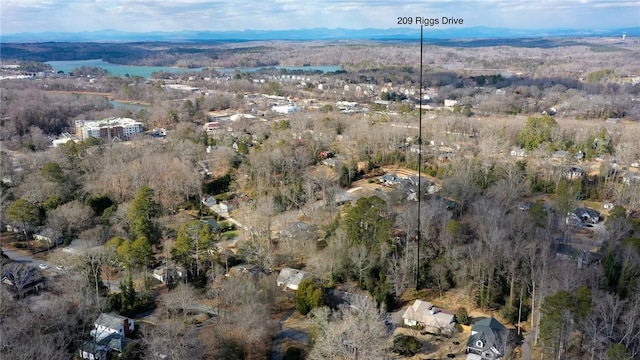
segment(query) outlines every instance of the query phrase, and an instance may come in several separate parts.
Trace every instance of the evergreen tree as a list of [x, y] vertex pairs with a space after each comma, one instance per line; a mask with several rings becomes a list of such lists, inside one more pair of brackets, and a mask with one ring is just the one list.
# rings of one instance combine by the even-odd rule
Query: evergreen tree
[[137, 238], [143, 236], [153, 243], [157, 242], [157, 229], [152, 219], [159, 214], [159, 206], [153, 199], [154, 193], [152, 189], [145, 185], [140, 188], [136, 196], [130, 206], [128, 216], [131, 226], [131, 233], [133, 238]]
[[181, 226], [178, 231], [175, 244], [171, 250], [172, 259], [190, 271], [190, 274], [198, 276], [201, 270], [201, 264], [205, 263], [205, 259], [210, 258], [215, 250], [215, 237], [210, 225], [200, 220], [194, 220]]
[[324, 305], [324, 289], [321, 287], [315, 285], [311, 279], [305, 279], [301, 281], [295, 295], [294, 300], [296, 305], [296, 309], [303, 315], [307, 314], [314, 308]]
[[350, 241], [355, 244], [364, 244], [370, 247], [370, 249], [379, 249], [380, 244], [390, 239], [393, 223], [387, 212], [387, 205], [384, 200], [376, 196], [364, 197], [357, 200], [355, 205], [347, 204], [345, 207], [345, 214], [343, 218], [344, 224]]
[[552, 141], [553, 132], [557, 126], [557, 122], [550, 116], [545, 116], [541, 117], [529, 117], [524, 127], [518, 135], [518, 141], [522, 147], [530, 151], [536, 149], [543, 143]]
[[544, 347], [544, 350], [555, 358], [566, 352], [569, 335], [572, 329], [572, 314], [574, 307], [574, 298], [569, 292], [562, 290], [552, 295], [545, 298], [542, 305], [542, 317], [540, 323], [540, 337]]
[[7, 216], [9, 220], [19, 223], [22, 227], [23, 231], [23, 235], [25, 235], [25, 241], [26, 239], [26, 230], [28, 225], [34, 225], [38, 223], [40, 218], [38, 208], [27, 200], [21, 198], [11, 203], [11, 204], [6, 211]]

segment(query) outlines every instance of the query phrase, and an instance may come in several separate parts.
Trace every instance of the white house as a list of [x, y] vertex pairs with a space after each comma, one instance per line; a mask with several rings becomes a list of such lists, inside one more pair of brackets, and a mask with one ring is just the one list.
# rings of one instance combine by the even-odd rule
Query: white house
[[63, 242], [63, 238], [61, 233], [55, 230], [48, 228], [46, 228], [39, 233], [33, 236], [35, 240], [46, 242], [49, 246], [58, 245]]
[[446, 99], [444, 101], [444, 106], [449, 108], [453, 107], [458, 104], [458, 100]]
[[277, 278], [277, 286], [288, 288], [293, 290], [297, 290], [300, 283], [305, 277], [306, 273], [303, 271], [291, 268], [283, 268], [280, 272]]
[[99, 340], [108, 336], [111, 334], [117, 334], [123, 337], [125, 337], [134, 331], [134, 320], [120, 315], [102, 313], [94, 322], [94, 329], [90, 333], [93, 337]]

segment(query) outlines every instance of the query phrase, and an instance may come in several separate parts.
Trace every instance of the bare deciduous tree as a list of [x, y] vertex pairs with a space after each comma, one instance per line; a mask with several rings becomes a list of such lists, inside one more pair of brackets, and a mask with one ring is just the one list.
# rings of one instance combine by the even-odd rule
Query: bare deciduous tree
[[333, 358], [348, 359], [384, 359], [387, 353], [389, 332], [385, 324], [385, 311], [378, 308], [374, 300], [365, 295], [354, 296], [350, 306], [344, 306], [335, 313], [324, 307], [314, 309], [311, 314], [312, 320], [319, 334], [313, 347], [309, 353], [309, 359], [329, 359]]

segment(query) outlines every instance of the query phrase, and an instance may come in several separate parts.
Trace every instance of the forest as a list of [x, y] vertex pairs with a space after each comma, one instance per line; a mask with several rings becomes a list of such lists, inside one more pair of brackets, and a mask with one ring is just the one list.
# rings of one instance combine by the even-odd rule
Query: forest
[[[425, 69], [421, 84], [415, 44], [348, 45], [219, 43], [195, 51], [153, 52], [151, 43], [104, 60], [131, 59], [133, 64], [211, 67], [200, 72], [119, 77], [88, 67], [63, 76], [1, 81], [2, 215], [1, 356], [13, 359], [67, 359], [78, 355], [101, 313], [116, 313], [137, 321], [133, 342], [115, 353], [123, 359], [257, 359], [396, 358], [415, 355], [464, 357], [465, 349], [447, 350], [442, 336], [427, 336], [396, 319], [416, 299], [429, 300], [456, 313], [458, 323], [467, 326], [472, 318], [495, 317], [513, 333], [504, 349], [504, 359], [522, 358], [526, 342], [531, 356], [560, 359], [633, 359], [640, 356], [640, 153], [640, 85], [632, 80], [640, 74], [640, 47], [629, 42], [600, 53], [594, 40], [579, 40], [579, 44], [550, 47], [427, 47]], [[75, 134], [75, 120], [118, 118], [132, 118], [143, 123], [147, 133], [116, 141], [89, 137], [51, 146], [62, 133]], [[344, 70], [334, 73], [292, 73], [273, 69], [260, 72], [217, 73], [214, 67], [327, 62], [334, 53]], [[284, 268], [306, 273], [294, 292], [277, 286]], [[46, 230], [61, 239], [44, 244], [35, 238]], [[274, 107], [295, 104], [300, 111], [279, 114]], [[8, 259], [26, 255], [40, 269]], [[110, 44], [93, 44], [86, 51], [108, 51]], [[461, 326], [456, 339], [466, 343], [470, 332]], [[139, 106], [138, 110], [112, 104], [112, 100]], [[33, 294], [23, 283], [41, 284]], [[187, 85], [187, 92], [167, 85]], [[22, 60], [43, 60], [25, 55]]]

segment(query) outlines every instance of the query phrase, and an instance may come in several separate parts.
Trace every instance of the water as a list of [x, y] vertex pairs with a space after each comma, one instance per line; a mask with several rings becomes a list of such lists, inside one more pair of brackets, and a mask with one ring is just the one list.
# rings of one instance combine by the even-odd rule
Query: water
[[[199, 72], [203, 68], [196, 68], [190, 69], [184, 68], [153, 66], [135, 66], [114, 64], [98, 59], [92, 60], [54, 61], [48, 61], [47, 64], [51, 65], [55, 72], [62, 71], [67, 74], [82, 66], [93, 66], [102, 68], [108, 71], [111, 75], [118, 76], [125, 76], [126, 73], [132, 76], [141, 76], [146, 78], [150, 78], [153, 72], [163, 71], [176, 73], [189, 72]], [[216, 71], [222, 73], [247, 72], [254, 72], [260, 70], [273, 68], [278, 69], [312, 71], [333, 72], [341, 69], [341, 65], [324, 65], [322, 66], [273, 66], [240, 68], [215, 68]]]
[[92, 60], [55, 61], [48, 61], [47, 64], [51, 65], [55, 72], [62, 71], [67, 74], [71, 72], [76, 68], [83, 66], [91, 66], [103, 68], [109, 72], [109, 74], [116, 76], [124, 76], [128, 74], [131, 76], [141, 76], [146, 78], [150, 78], [153, 72], [163, 71], [176, 73], [189, 72], [199, 72], [202, 68], [196, 68], [192, 69], [171, 67], [153, 66], [137, 66], [114, 64], [104, 61], [101, 59], [96, 59]]
[[128, 110], [130, 111], [134, 114], [136, 114], [141, 110], [149, 111], [150, 105], [134, 104], [122, 102], [115, 100], [109, 99], [109, 101], [115, 109]]

